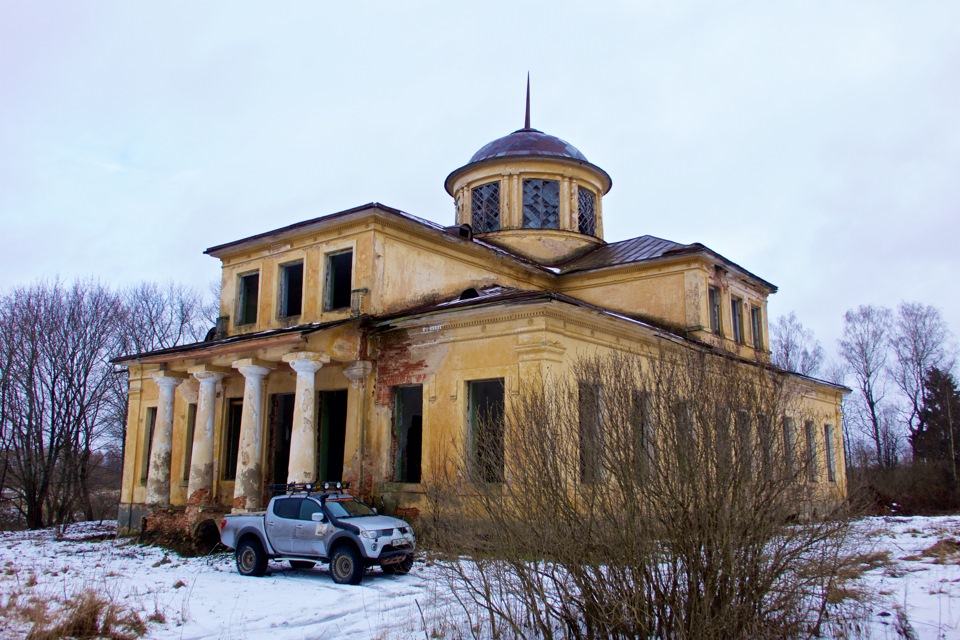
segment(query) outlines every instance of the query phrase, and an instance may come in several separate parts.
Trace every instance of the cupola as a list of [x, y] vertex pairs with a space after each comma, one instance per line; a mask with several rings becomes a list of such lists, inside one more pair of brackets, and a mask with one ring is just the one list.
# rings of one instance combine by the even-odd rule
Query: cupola
[[525, 122], [524, 127], [485, 145], [473, 155], [468, 163], [452, 172], [445, 181], [445, 189], [456, 200], [456, 224], [470, 224], [475, 236], [546, 265], [560, 264], [603, 242], [601, 199], [611, 189], [611, 179], [605, 171], [593, 164], [576, 148], [566, 141], [532, 128], [530, 124], [530, 94], [528, 77]]

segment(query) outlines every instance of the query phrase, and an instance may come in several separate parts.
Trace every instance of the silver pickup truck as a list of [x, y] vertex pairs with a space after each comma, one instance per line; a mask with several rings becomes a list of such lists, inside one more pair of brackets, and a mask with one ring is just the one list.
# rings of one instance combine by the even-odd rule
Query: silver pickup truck
[[287, 560], [293, 568], [310, 568], [319, 562], [328, 562], [333, 580], [341, 584], [359, 584], [367, 567], [380, 565], [386, 573], [405, 574], [412, 568], [416, 540], [409, 523], [395, 518], [379, 515], [375, 510], [343, 491], [339, 482], [332, 486], [328, 482], [322, 491], [314, 491], [311, 485], [291, 485], [287, 494], [273, 497], [265, 512], [226, 515], [220, 522], [221, 540], [226, 547], [234, 549], [238, 571], [243, 575], [263, 576], [269, 559]]

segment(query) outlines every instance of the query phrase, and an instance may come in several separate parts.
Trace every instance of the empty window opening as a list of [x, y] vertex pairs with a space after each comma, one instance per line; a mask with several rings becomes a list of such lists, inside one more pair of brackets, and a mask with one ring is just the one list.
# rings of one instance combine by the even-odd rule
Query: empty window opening
[[473, 381], [468, 383], [470, 430], [471, 428], [472, 460], [477, 479], [486, 482], [502, 482], [504, 478], [504, 379], [494, 379], [493, 380]]
[[422, 420], [423, 404], [422, 385], [404, 387], [398, 387], [395, 392], [395, 421], [393, 438], [394, 460], [394, 482], [419, 483], [421, 479], [423, 428]]
[[742, 314], [743, 303], [741, 298], [736, 297], [731, 297], [731, 312], [733, 336], [734, 341], [739, 344], [743, 344], [744, 342]]
[[578, 229], [580, 233], [588, 235], [596, 235], [596, 197], [592, 191], [578, 187], [577, 202], [578, 200]]
[[829, 482], [836, 482], [836, 472], [835, 449], [833, 435], [833, 426], [828, 424], [824, 426], [824, 431], [826, 454], [826, 463]]
[[752, 305], [751, 310], [751, 326], [754, 348], [759, 351], [763, 349], [762, 330], [762, 323], [761, 308]]
[[710, 286], [708, 290], [710, 327], [713, 334], [721, 335], [721, 297], [719, 288]]
[[140, 480], [141, 484], [146, 484], [148, 477], [154, 432], [157, 415], [157, 407], [147, 407], [145, 417], [144, 445], [143, 452], [144, 456], [141, 462], [141, 475]]
[[273, 484], [286, 484], [288, 479], [290, 450], [291, 437], [295, 404], [295, 393], [285, 393], [271, 395], [270, 426], [271, 452], [270, 458], [272, 470], [270, 476]]
[[466, 300], [471, 299], [478, 298], [480, 294], [475, 288], [468, 288], [463, 291], [460, 296], [458, 300]]
[[186, 424], [186, 429], [184, 446], [183, 465], [181, 477], [183, 482], [187, 482], [189, 478], [192, 461], [192, 451], [195, 431], [197, 410], [197, 404], [191, 403], [187, 405]]
[[228, 400], [227, 413], [227, 419], [223, 444], [224, 450], [222, 471], [221, 476], [224, 481], [235, 481], [240, 441], [241, 420], [243, 400], [238, 398]]
[[742, 474], [749, 477], [753, 474], [755, 453], [754, 448], [754, 440], [751, 417], [749, 413], [744, 410], [737, 411], [736, 421], [736, 425], [739, 467]]
[[649, 394], [636, 389], [633, 393], [631, 411], [632, 445], [632, 458], [636, 466], [646, 473], [655, 462], [655, 447]]
[[598, 482], [602, 477], [603, 415], [604, 411], [603, 400], [603, 388], [599, 385], [582, 382], [579, 385], [579, 457], [581, 481], [588, 483]]
[[814, 422], [808, 420], [805, 424], [805, 429], [807, 456], [807, 478], [809, 482], [817, 482], [819, 473], [818, 462], [818, 457], [816, 439], [816, 430]]
[[257, 320], [259, 287], [259, 272], [240, 276], [239, 281], [239, 292], [237, 316], [237, 325], [254, 324]]
[[796, 457], [796, 453], [795, 449], [796, 443], [795, 423], [793, 418], [784, 416], [782, 423], [783, 435], [784, 457], [785, 466], [788, 476], [792, 477], [794, 472], [794, 464]]
[[471, 192], [471, 220], [473, 230], [477, 233], [482, 233], [499, 230], [500, 226], [500, 182], [496, 181], [474, 187]]
[[280, 317], [286, 317], [299, 316], [302, 311], [303, 287], [303, 261], [281, 266], [279, 312]]
[[320, 392], [320, 426], [318, 433], [320, 440], [318, 447], [318, 482], [331, 481], [341, 481], [343, 477], [344, 453], [347, 412], [347, 389], [327, 391]]
[[523, 228], [540, 229], [559, 229], [560, 202], [559, 181], [538, 179], [528, 179], [523, 181]]
[[325, 309], [329, 311], [350, 307], [351, 301], [353, 250], [327, 256]]

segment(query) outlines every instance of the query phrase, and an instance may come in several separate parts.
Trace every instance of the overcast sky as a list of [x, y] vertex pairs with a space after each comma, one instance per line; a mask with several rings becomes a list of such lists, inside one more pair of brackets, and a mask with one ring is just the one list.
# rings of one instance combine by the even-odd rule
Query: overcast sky
[[603, 202], [606, 241], [650, 234], [681, 242], [701, 242], [781, 288], [768, 305], [772, 319], [793, 309], [832, 353], [846, 308], [915, 300], [941, 307], [955, 333], [960, 333], [958, 236], [960, 231], [960, 2], [559, 2], [182, 2], [0, 2], [0, 292], [39, 278], [93, 276], [117, 286], [141, 280], [177, 280], [204, 287], [218, 276], [218, 260], [202, 255], [204, 248], [374, 200], [444, 224], [453, 224], [453, 203], [443, 189], [444, 178], [487, 142], [522, 127], [525, 73], [532, 72], [532, 126], [569, 141], [613, 177], [613, 189]]

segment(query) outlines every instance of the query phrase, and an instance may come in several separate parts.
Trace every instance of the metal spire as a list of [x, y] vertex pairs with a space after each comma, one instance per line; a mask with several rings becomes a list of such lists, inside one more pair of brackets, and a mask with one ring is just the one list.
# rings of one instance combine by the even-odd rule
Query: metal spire
[[530, 74], [528, 70], [527, 84], [526, 91], [526, 103], [525, 120], [524, 129], [531, 129], [530, 114]]

